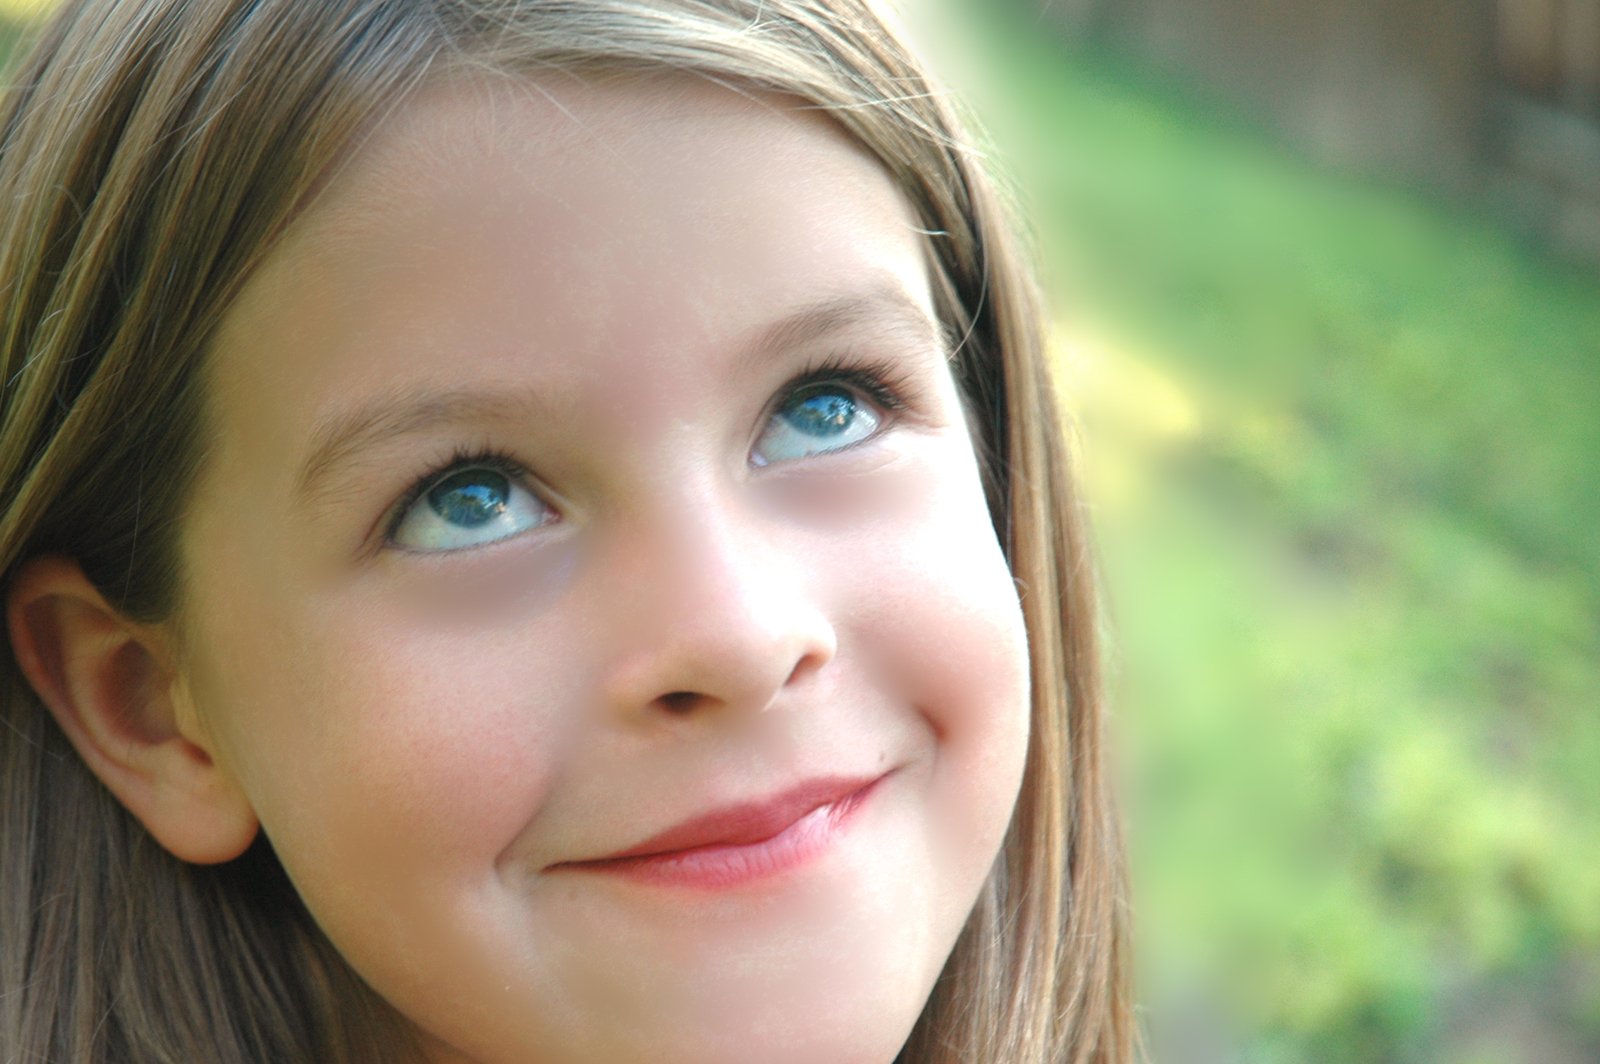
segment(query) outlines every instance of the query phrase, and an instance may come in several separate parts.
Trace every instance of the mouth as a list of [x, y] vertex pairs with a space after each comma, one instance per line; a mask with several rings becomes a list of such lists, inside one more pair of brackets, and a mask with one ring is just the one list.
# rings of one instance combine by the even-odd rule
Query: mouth
[[676, 886], [711, 890], [726, 889], [778, 875], [806, 864], [826, 851], [891, 772], [872, 777], [829, 777], [812, 779], [768, 799], [721, 807], [693, 817], [624, 850], [593, 859], [552, 864], [546, 871], [593, 873], [661, 886]]

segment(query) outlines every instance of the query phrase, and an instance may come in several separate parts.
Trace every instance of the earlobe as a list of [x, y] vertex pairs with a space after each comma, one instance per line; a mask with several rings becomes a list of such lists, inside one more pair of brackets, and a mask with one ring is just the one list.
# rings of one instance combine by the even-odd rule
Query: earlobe
[[187, 691], [164, 629], [131, 621], [109, 605], [73, 560], [59, 556], [42, 556], [24, 563], [6, 593], [6, 616], [10, 642], [23, 673], [86, 764], [167, 850], [184, 861], [211, 864], [241, 855], [254, 838], [259, 826], [247, 798], [198, 733], [187, 705]]

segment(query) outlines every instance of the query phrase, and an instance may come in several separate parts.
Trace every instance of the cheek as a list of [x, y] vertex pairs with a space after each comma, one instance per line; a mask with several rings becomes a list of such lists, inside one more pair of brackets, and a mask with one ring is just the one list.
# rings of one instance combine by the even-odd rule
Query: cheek
[[[516, 632], [442, 632], [416, 615], [371, 609], [309, 610], [263, 588], [247, 611], [234, 607], [207, 643], [228, 651], [210, 656], [227, 667], [197, 669], [199, 705], [215, 720], [229, 767], [235, 768], [284, 864], [304, 892], [368, 894], [373, 883], [483, 877], [554, 786], [565, 722], [556, 708], [573, 696], [546, 663], [562, 659], [523, 626]], [[249, 632], [280, 632], [275, 638], [250, 638]]]
[[1027, 635], [1015, 584], [987, 512], [970, 451], [954, 440], [897, 490], [855, 567], [862, 593], [852, 596], [843, 620], [877, 682], [921, 715], [932, 775], [929, 793], [935, 821], [947, 828], [942, 837], [950, 861], [971, 863], [971, 853], [993, 853], [1008, 822], [1022, 773], [1030, 727], [1030, 685]]

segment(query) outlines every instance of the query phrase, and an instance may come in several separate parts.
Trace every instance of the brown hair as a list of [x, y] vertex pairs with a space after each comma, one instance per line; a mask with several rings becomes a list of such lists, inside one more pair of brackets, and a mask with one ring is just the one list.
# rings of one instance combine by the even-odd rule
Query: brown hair
[[[75, 0], [57, 14], [15, 71], [0, 112], [0, 292], [0, 580], [43, 552], [72, 556], [111, 605], [138, 620], [171, 618], [182, 596], [177, 531], [205, 442], [200, 367], [220, 316], [273, 241], [360, 136], [426, 78], [466, 66], [503, 72], [680, 69], [722, 82], [800, 96], [830, 114], [882, 162], [928, 229], [939, 316], [960, 342], [955, 368], [974, 416], [992, 514], [1022, 594], [1034, 675], [1032, 732], [1021, 796], [1001, 855], [900, 1060], [1117, 1063], [1132, 1057], [1121, 847], [1104, 764], [1095, 595], [1085, 530], [1044, 360], [1036, 299], [1012, 230], [954, 115], [871, 0], [138, 0]], [[8, 654], [0, 655], [0, 1059], [79, 1061], [392, 1061], [408, 1055], [393, 1014], [345, 965], [303, 908], [264, 839], [241, 859], [216, 867], [189, 866], [163, 851], [79, 760]]]

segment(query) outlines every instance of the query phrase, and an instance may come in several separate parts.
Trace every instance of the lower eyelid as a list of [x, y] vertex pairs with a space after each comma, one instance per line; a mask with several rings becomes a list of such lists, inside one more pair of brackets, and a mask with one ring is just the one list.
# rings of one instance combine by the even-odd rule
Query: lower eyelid
[[828, 485], [840, 486], [849, 483], [867, 483], [910, 461], [913, 453], [910, 449], [896, 446], [889, 442], [888, 434], [881, 433], [855, 446], [816, 456], [816, 461], [778, 462], [762, 469], [762, 479], [776, 488], [787, 484], [801, 491], [820, 490], [819, 500], [837, 495]]

